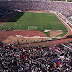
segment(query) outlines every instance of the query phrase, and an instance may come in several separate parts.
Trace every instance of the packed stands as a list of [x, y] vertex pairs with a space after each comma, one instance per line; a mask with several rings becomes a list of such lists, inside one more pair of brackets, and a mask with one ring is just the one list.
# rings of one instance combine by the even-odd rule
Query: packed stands
[[12, 44], [14, 45], [9, 44], [5, 44], [1, 42], [0, 43], [0, 71], [7, 72], [71, 72], [72, 70], [72, 57], [71, 59], [72, 55], [72, 42], [63, 43], [63, 44], [54, 45], [50, 47], [40, 46], [27, 47], [19, 46], [19, 42], [18, 45]]
[[1, 17], [8, 13], [7, 9], [6, 11], [1, 9], [0, 9], [0, 17]]
[[23, 11], [32, 10], [43, 10], [41, 11], [45, 10], [49, 10], [59, 12], [61, 13], [67, 17], [68, 17], [72, 15], [72, 3], [66, 2], [64, 2], [60, 1], [62, 2], [52, 1], [1, 1], [0, 3], [0, 7], [7, 8], [9, 10], [14, 10], [14, 11], [18, 9]]

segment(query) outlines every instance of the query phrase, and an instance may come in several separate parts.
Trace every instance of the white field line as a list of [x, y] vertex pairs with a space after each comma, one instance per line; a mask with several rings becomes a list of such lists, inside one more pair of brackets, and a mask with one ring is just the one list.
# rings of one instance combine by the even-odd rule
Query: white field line
[[16, 35], [16, 37], [23, 38], [50, 38], [48, 37], [40, 37], [40, 36], [28, 37], [20, 35]]
[[49, 39], [56, 38], [61, 38], [59, 37], [40, 37], [40, 36], [28, 37], [20, 35], [16, 35], [16, 37], [21, 38], [27, 38], [25, 39], [30, 38], [36, 38], [40, 39], [43, 38], [41, 39], [45, 38], [51, 40]]

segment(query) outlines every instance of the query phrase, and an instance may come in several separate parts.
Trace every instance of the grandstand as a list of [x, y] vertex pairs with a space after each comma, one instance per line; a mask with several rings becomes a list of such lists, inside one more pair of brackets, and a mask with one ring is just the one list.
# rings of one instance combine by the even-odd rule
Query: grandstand
[[[18, 9], [23, 10], [21, 11], [32, 10], [42, 10], [40, 11], [46, 10], [50, 10], [60, 12], [64, 15], [67, 16], [65, 17], [71, 16], [71, 9], [72, 3], [64, 2], [55, 2], [57, 1], [52, 2], [48, 1], [50, 2], [44, 1], [3, 1], [5, 2], [0, 2], [0, 7], [5, 8], [7, 8], [9, 10], [13, 10], [14, 11]], [[65, 8], [65, 9], [64, 10], [64, 8]], [[63, 14], [63, 13], [64, 13], [65, 14]]]

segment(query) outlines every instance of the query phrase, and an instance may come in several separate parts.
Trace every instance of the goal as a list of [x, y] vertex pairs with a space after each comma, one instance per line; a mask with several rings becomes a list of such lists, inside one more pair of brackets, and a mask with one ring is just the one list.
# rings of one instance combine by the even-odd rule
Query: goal
[[30, 26], [29, 25], [28, 30], [37, 30], [37, 27], [35, 26]]

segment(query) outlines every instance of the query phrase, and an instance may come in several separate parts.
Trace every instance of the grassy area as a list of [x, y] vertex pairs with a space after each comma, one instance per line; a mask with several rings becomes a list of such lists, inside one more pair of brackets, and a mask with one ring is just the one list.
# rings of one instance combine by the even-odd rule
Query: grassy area
[[50, 31], [46, 32], [43, 33], [46, 34], [49, 38], [50, 36]]
[[15, 22], [25, 13], [23, 12], [19, 13], [21, 12], [16, 12], [16, 14], [11, 18], [10, 18], [8, 22]]
[[[0, 27], [0, 30], [1, 28], [7, 28], [8, 29], [9, 27], [11, 27], [11, 29], [17, 30], [16, 29], [24, 29], [24, 30], [27, 30], [29, 26], [36, 26], [38, 30], [43, 32], [44, 30], [67, 30], [67, 29], [64, 25], [54, 14], [49, 14], [49, 13], [29, 13], [29, 12], [27, 12], [23, 14], [23, 13], [20, 12], [19, 16], [17, 15], [17, 16], [15, 16], [15, 17], [11, 18], [11, 20], [9, 20], [9, 22], [6, 22], [6, 24], [1, 27]], [[15, 20], [16, 20], [16, 23]], [[22, 15], [20, 16], [20, 15]], [[19, 18], [20, 17], [20, 18]], [[18, 19], [17, 18], [18, 18]], [[11, 22], [10, 22], [11, 21]]]

